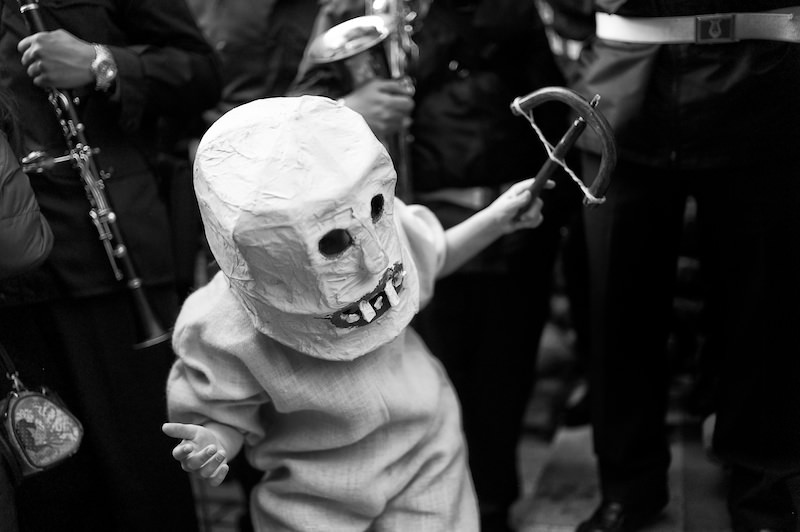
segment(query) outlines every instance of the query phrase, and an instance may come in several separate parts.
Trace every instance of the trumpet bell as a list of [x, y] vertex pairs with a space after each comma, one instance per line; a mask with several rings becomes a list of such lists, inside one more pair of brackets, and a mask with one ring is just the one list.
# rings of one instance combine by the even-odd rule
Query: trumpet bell
[[309, 60], [314, 64], [321, 64], [330, 63], [346, 59], [372, 48], [386, 40], [392, 30], [385, 17], [378, 15], [367, 15], [353, 18], [332, 27], [317, 37], [310, 46], [308, 52]]

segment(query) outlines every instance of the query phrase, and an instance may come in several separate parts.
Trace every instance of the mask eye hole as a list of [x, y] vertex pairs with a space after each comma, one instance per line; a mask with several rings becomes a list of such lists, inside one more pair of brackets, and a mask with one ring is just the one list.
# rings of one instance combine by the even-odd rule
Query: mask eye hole
[[334, 229], [323, 236], [319, 242], [318, 249], [325, 257], [332, 257], [340, 254], [353, 244], [353, 240], [349, 232], [343, 229]]
[[383, 213], [384, 209], [384, 199], [382, 195], [377, 195], [372, 198], [371, 203], [371, 216], [373, 223], [377, 222], [381, 217]]

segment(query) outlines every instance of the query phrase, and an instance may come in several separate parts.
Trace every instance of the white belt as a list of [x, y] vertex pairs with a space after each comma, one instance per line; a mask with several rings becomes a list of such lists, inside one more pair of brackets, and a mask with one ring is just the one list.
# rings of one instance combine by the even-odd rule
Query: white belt
[[795, 42], [800, 42], [800, 6], [792, 6], [764, 12], [750, 13], [724, 13], [690, 16], [668, 17], [624, 17], [603, 13], [596, 13], [596, 35], [606, 40], [636, 43], [688, 43], [711, 44], [731, 42], [742, 40], [765, 40]]

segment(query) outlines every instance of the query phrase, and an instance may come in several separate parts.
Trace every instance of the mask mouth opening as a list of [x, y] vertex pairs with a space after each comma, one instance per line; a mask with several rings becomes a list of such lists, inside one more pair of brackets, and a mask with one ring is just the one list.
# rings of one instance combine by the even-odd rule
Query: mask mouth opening
[[403, 283], [406, 273], [401, 262], [398, 262], [386, 270], [376, 288], [356, 302], [324, 318], [329, 320], [336, 328], [347, 328], [360, 327], [368, 324], [379, 318], [391, 308], [399, 305], [400, 301], [398, 294], [403, 288]]

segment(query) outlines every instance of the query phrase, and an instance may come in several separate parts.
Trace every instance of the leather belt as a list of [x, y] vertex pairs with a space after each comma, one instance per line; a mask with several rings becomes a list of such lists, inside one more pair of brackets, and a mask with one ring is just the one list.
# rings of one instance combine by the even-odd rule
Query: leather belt
[[659, 43], [663, 44], [680, 43], [715, 44], [733, 42], [744, 40], [764, 40], [794, 42], [800, 42], [800, 6], [792, 6], [764, 12], [744, 13], [722, 13], [691, 16], [665, 17], [625, 17], [604, 13], [596, 13], [596, 36], [606, 40], [635, 43]]

